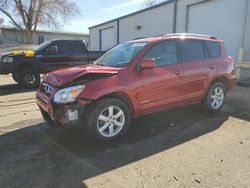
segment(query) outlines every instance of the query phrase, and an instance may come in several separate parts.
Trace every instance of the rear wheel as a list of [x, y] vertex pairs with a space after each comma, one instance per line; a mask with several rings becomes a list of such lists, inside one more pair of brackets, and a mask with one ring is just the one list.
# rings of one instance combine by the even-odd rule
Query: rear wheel
[[19, 77], [18, 75], [18, 80], [21, 85], [26, 88], [31, 89], [39, 87], [40, 81], [40, 77], [39, 72], [31, 68], [27, 68], [21, 71]]
[[91, 107], [90, 108], [89, 114], [87, 122], [88, 122], [88, 126], [90, 130], [94, 135], [97, 139], [105, 141], [112, 140], [113, 140], [122, 136], [126, 133], [129, 126], [130, 118], [130, 112], [125, 103], [122, 101], [118, 99], [114, 99], [110, 98], [111, 99], [104, 99], [99, 101]]
[[224, 84], [220, 82], [216, 82], [211, 86], [203, 103], [204, 107], [209, 111], [212, 112], [216, 112], [220, 111], [223, 106], [225, 99], [226, 92]]

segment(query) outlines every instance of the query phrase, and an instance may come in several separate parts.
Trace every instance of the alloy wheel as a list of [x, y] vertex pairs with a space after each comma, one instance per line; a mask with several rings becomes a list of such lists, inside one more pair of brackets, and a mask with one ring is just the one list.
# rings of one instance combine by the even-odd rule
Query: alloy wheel
[[27, 85], [31, 85], [34, 84], [36, 80], [35, 75], [31, 74], [26, 74], [24, 77], [24, 81]]
[[213, 91], [212, 91], [210, 103], [211, 103], [211, 107], [215, 109], [219, 109], [223, 104], [225, 95], [224, 96], [224, 92], [223, 88], [219, 87], [215, 87]]
[[120, 107], [116, 106], [109, 106], [109, 107], [104, 109], [100, 114], [97, 120], [97, 127], [98, 131], [102, 136], [107, 137], [112, 137], [120, 133], [125, 123], [125, 115], [123, 111]]

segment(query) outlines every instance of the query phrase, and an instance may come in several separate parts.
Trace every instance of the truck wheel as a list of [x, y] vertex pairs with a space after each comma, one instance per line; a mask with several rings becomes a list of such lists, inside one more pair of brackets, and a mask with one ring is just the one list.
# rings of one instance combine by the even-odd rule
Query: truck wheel
[[224, 84], [220, 82], [215, 82], [217, 83], [212, 84], [203, 103], [204, 108], [210, 112], [216, 112], [220, 111], [223, 106], [225, 100], [225, 96], [226, 92]]
[[129, 126], [130, 120], [130, 112], [128, 108], [125, 103], [118, 99], [107, 98], [102, 100], [98, 101], [91, 107], [90, 107], [87, 120], [88, 126], [88, 127], [97, 139], [104, 141], [108, 141], [116, 139], [124, 135], [127, 131]]
[[40, 77], [39, 72], [31, 68], [27, 68], [23, 70], [22, 70], [19, 77], [18, 77], [20, 84], [24, 87], [28, 89], [31, 89], [39, 87], [40, 81]]
[[19, 83], [18, 76], [20, 75], [16, 72], [13, 72], [12, 75], [13, 80], [17, 82], [18, 83]]

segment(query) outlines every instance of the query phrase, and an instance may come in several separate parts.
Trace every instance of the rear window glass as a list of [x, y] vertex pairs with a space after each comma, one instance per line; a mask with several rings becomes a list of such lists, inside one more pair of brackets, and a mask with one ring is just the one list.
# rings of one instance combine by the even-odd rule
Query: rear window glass
[[213, 58], [219, 57], [221, 55], [221, 51], [220, 44], [217, 42], [208, 41], [204, 41], [205, 45], [206, 45], [207, 49], [209, 52], [210, 57]]
[[83, 55], [83, 54], [85, 51], [84, 47], [83, 49], [83, 44], [79, 41], [72, 41], [71, 43], [72, 45], [71, 50], [72, 54], [77, 55]]
[[52, 46], [57, 46], [58, 50], [58, 54], [61, 55], [68, 55], [70, 53], [71, 47], [69, 44], [70, 44], [69, 42], [65, 41], [58, 41], [54, 43], [52, 43]]
[[179, 42], [180, 54], [180, 58], [182, 62], [196, 61], [205, 59], [204, 51], [202, 42], [199, 40], [180, 40]]

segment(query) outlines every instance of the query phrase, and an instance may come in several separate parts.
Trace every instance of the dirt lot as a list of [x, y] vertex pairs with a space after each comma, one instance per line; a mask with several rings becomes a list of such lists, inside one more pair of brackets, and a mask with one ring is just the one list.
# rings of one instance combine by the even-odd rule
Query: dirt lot
[[35, 103], [34, 92], [23, 90], [16, 85], [9, 76], [0, 76], [0, 187], [54, 187], [69, 187], [73, 188], [78, 187], [194, 187], [250, 187], [250, 88], [236, 88], [229, 94], [222, 112], [213, 116], [199, 110], [198, 106], [192, 106], [163, 112], [133, 120], [128, 135], [121, 140], [108, 144], [94, 142], [79, 128], [61, 132], [51, 130], [45, 126]]

